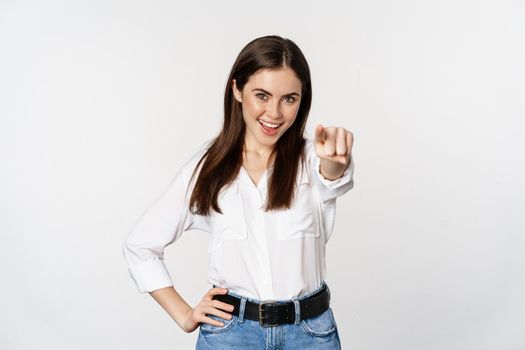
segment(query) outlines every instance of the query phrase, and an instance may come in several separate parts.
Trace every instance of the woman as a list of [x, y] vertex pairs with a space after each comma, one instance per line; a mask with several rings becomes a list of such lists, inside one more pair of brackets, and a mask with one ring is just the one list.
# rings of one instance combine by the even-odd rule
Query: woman
[[[184, 164], [167, 189], [134, 225], [124, 245], [123, 251], [129, 265], [130, 274], [141, 292], [149, 292], [185, 332], [192, 332], [200, 326], [196, 349], [339, 349], [340, 342], [335, 320], [329, 304], [329, 291], [325, 281], [325, 245], [333, 229], [336, 199], [353, 187], [352, 133], [342, 127], [315, 127], [315, 140], [304, 139], [303, 135], [311, 103], [311, 85], [309, 67], [301, 51], [293, 41], [276, 36], [264, 36], [249, 42], [239, 54], [229, 76], [224, 98], [224, 123], [220, 133]], [[163, 261], [164, 248], [176, 240], [188, 229], [199, 229], [210, 233], [208, 252], [210, 260], [208, 278], [212, 286], [195, 308], [188, 305], [173, 287], [173, 283]]]

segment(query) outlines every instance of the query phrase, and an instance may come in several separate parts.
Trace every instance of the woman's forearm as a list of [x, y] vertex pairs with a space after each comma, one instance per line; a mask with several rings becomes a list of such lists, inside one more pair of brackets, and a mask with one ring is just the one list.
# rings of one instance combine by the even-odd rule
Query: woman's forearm
[[192, 308], [178, 293], [173, 287], [165, 287], [167, 288], [162, 288], [149, 293], [161, 306], [184, 331], [185, 327], [183, 325], [188, 313]]

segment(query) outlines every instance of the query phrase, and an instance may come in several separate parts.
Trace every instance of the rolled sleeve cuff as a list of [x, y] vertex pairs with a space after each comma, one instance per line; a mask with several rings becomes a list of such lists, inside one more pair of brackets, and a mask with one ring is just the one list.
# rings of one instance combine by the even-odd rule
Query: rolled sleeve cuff
[[166, 287], [173, 286], [173, 282], [163, 260], [159, 259], [142, 262], [129, 269], [130, 274], [138, 289], [142, 293], [151, 292], [158, 289]]

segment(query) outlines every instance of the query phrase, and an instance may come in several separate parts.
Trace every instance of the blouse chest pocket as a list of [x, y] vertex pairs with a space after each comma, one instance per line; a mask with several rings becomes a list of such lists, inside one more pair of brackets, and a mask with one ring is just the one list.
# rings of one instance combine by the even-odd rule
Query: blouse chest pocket
[[222, 213], [214, 212], [211, 216], [212, 235], [208, 249], [208, 252], [212, 252], [222, 245], [225, 241], [236, 240], [243, 240], [247, 238], [247, 232], [246, 228], [244, 208], [241, 195], [238, 191], [237, 184], [233, 188], [228, 190], [224, 193], [219, 194], [218, 203]]
[[316, 208], [311, 196], [312, 194], [308, 181], [303, 178], [296, 187], [295, 197], [290, 208], [291, 209], [275, 211], [275, 226], [277, 239], [282, 240], [304, 238], [319, 237], [320, 233], [316, 224]]

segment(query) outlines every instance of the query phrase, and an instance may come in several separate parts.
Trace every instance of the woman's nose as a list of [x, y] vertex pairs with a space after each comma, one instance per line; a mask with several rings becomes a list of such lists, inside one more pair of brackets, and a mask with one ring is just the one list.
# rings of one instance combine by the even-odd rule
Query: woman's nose
[[268, 104], [268, 106], [267, 111], [269, 116], [276, 119], [280, 117], [280, 102], [276, 100], [275, 100]]

